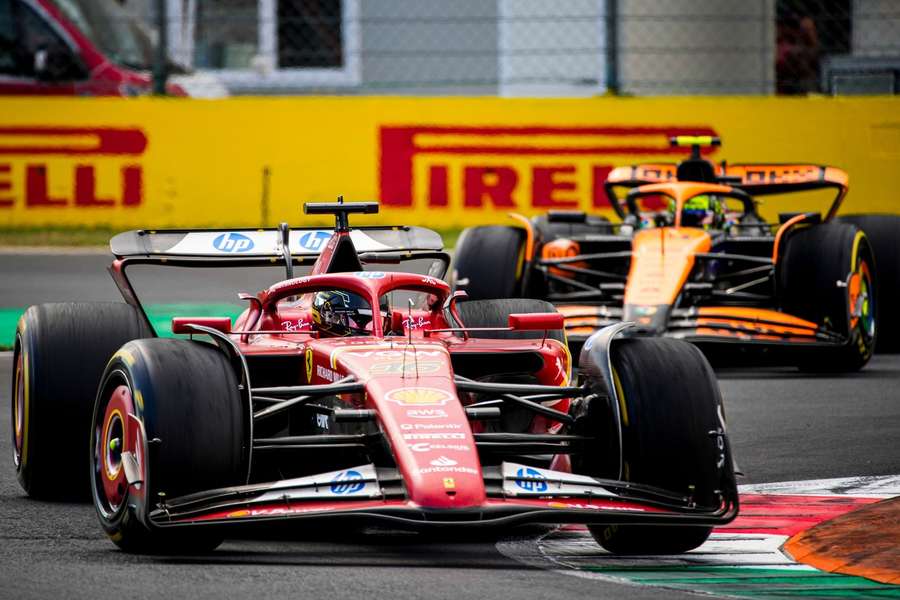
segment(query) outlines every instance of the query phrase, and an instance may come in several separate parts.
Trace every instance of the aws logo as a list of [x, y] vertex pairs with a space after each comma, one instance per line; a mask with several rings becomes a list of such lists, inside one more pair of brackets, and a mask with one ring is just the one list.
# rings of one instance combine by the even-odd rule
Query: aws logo
[[48, 127], [36, 126], [32, 127], [0, 127], [0, 209], [20, 206], [26, 209], [109, 208], [120, 207], [133, 208], [142, 205], [144, 173], [140, 160], [149, 143], [143, 130], [131, 127], [120, 128]]

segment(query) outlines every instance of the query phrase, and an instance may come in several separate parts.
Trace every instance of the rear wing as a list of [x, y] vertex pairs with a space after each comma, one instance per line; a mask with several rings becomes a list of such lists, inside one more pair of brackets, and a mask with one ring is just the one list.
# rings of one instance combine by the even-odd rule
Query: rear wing
[[[136, 257], [165, 257], [199, 259], [278, 259], [284, 257], [281, 231], [277, 229], [247, 229], [154, 230], [134, 230], [115, 235], [110, 242], [111, 251], [117, 258]], [[443, 250], [443, 241], [439, 234], [425, 227], [366, 227], [354, 228], [350, 233], [351, 240], [359, 253], [436, 252]], [[334, 229], [316, 228], [298, 228], [289, 231], [289, 244], [290, 256], [299, 257], [317, 256], [334, 233]]]
[[752, 195], [757, 196], [823, 189], [832, 189], [837, 192], [825, 219], [831, 219], [837, 212], [849, 189], [849, 175], [841, 169], [834, 167], [806, 164], [747, 163], [726, 165], [719, 169], [722, 182], [738, 187]]
[[[835, 215], [849, 189], [849, 178], [846, 172], [839, 168], [809, 164], [748, 163], [738, 164], [723, 163], [716, 168], [717, 182], [738, 188], [754, 196], [768, 195], [822, 189], [835, 189], [836, 195], [826, 216], [826, 221]], [[648, 163], [624, 167], [617, 167], [611, 171], [604, 186], [611, 205], [620, 217], [624, 218], [623, 200], [616, 196], [615, 187], [632, 188], [647, 184], [667, 182], [676, 179], [677, 165], [673, 163]]]

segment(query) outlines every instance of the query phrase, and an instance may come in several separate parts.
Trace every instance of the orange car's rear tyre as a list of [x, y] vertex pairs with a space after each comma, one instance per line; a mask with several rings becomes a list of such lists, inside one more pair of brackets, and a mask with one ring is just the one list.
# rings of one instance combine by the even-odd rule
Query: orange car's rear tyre
[[811, 348], [797, 353], [798, 366], [803, 370], [814, 372], [851, 372], [860, 370], [872, 356], [878, 332], [877, 313], [878, 299], [875, 286], [877, 279], [872, 251], [865, 233], [853, 225], [846, 223], [830, 223], [801, 229], [788, 237], [778, 269], [782, 303], [785, 311], [818, 324], [846, 337], [845, 344], [824, 348]]
[[855, 225], [864, 231], [871, 246], [878, 275], [875, 285], [878, 301], [876, 318], [878, 326], [877, 352], [900, 352], [900, 276], [900, 216], [883, 214], [841, 216], [836, 220]]
[[89, 495], [87, 449], [93, 404], [104, 368], [111, 355], [127, 341], [152, 335], [135, 309], [125, 303], [54, 303], [31, 306], [18, 323], [14, 352], [12, 419], [14, 462], [19, 483], [30, 496], [43, 499], [87, 499]]
[[[117, 352], [107, 366], [94, 408], [90, 442], [91, 490], [100, 523], [115, 544], [129, 553], [194, 553], [213, 550], [223, 540], [217, 532], [206, 529], [161, 528], [150, 525], [149, 514], [162, 498], [173, 498], [200, 491], [245, 483], [243, 445], [246, 422], [236, 376], [226, 358], [220, 351], [203, 343], [171, 339], [148, 339], [128, 343]], [[142, 483], [130, 482], [126, 475], [126, 462], [131, 462]], [[146, 446], [134, 433], [138, 421], [146, 433]]]
[[522, 281], [525, 264], [525, 231], [519, 228], [504, 226], [481, 226], [465, 229], [458, 241], [454, 255], [454, 273], [456, 288], [467, 292], [471, 300], [480, 300], [510, 298], [522, 296]]
[[[720, 491], [735, 488], [733, 464], [726, 436], [720, 390], [709, 363], [695, 346], [679, 340], [655, 338], [634, 338], [614, 341], [611, 351], [613, 374], [619, 399], [622, 440], [622, 479], [651, 486], [692, 497], [696, 505], [712, 511], [720, 506]], [[670, 554], [686, 552], [702, 544], [710, 534], [712, 527], [692, 525], [590, 525], [589, 529], [596, 541], [608, 551], [619, 554]], [[619, 476], [619, 462], [607, 460], [609, 454], [618, 455], [618, 443], [573, 456], [573, 471], [612, 479]], [[616, 438], [612, 411], [605, 403], [582, 424], [593, 430], [599, 445]]]

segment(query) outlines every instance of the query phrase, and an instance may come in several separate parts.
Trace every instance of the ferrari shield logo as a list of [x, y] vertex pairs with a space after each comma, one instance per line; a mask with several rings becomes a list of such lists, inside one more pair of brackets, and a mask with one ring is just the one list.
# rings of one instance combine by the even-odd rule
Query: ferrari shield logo
[[435, 388], [405, 388], [388, 392], [385, 397], [388, 400], [404, 406], [428, 406], [443, 405], [447, 403], [451, 398], [450, 394], [443, 390]]
[[312, 380], [313, 368], [313, 352], [311, 348], [307, 348], [305, 354], [305, 358], [306, 376], [308, 382]]

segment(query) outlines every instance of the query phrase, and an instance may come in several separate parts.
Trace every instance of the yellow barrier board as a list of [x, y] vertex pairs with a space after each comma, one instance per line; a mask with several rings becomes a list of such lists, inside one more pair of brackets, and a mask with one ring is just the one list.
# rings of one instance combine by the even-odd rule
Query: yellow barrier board
[[[850, 173], [850, 191], [842, 212], [900, 212], [894, 178], [900, 171], [900, 100], [889, 98], [821, 98], [535, 99], [339, 97], [335, 98], [239, 98], [213, 101], [180, 99], [0, 99], [0, 227], [58, 225], [106, 225], [129, 228], [271, 225], [283, 220], [298, 225], [326, 223], [301, 216], [302, 202], [334, 199], [339, 193], [349, 200], [376, 199], [382, 203], [382, 216], [357, 219], [361, 223], [415, 224], [442, 227], [504, 222], [510, 210], [532, 216], [554, 208], [610, 212], [602, 185], [611, 167], [649, 161], [676, 161], [688, 155], [688, 148], [669, 148], [669, 135], [720, 135], [724, 146], [710, 149], [709, 159], [733, 162], [800, 162], [838, 166]], [[828, 198], [813, 193], [767, 198], [761, 212], [772, 219], [778, 212], [826, 209]]]

